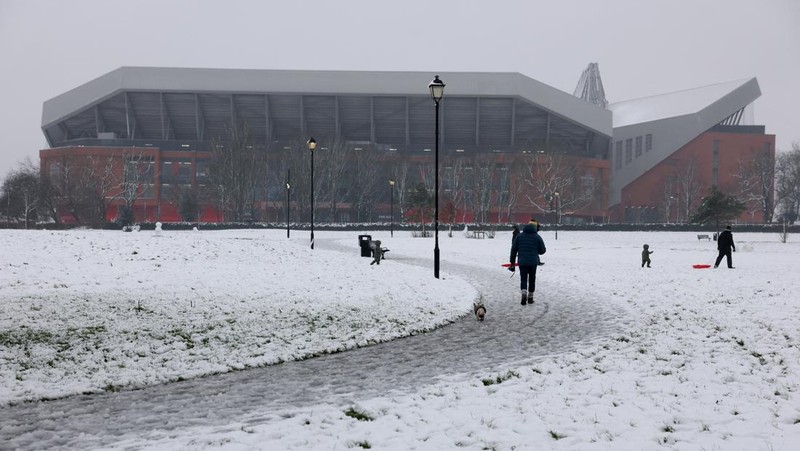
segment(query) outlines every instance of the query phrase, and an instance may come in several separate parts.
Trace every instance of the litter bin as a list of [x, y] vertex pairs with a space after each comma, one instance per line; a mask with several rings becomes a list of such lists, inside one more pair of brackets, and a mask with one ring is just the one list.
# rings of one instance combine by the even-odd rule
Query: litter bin
[[359, 242], [361, 253], [361, 257], [372, 257], [372, 251], [370, 247], [370, 243], [372, 239], [371, 235], [359, 235]]

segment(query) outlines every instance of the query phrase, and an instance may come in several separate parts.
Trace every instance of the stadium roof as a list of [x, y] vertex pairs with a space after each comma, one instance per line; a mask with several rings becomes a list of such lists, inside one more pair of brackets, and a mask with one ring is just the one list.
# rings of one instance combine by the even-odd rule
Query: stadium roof
[[[609, 105], [609, 109], [613, 112], [613, 127], [619, 127], [697, 113], [718, 101], [724, 101], [734, 95], [739, 91], [752, 91], [752, 85], [758, 86], [755, 78], [749, 78], [653, 96], [614, 103]], [[760, 94], [759, 90], [755, 97], [750, 96], [748, 103], [752, 102]], [[741, 102], [737, 102], [736, 110], [742, 107]], [[748, 84], [751, 89], [747, 90]]]
[[[50, 146], [66, 145], [72, 140], [113, 134], [120, 139], [143, 139], [167, 141], [194, 140], [202, 141], [221, 135], [232, 120], [247, 120], [255, 139], [264, 141], [296, 139], [310, 133], [316, 135], [336, 134], [347, 140], [413, 145], [433, 142], [433, 105], [427, 88], [434, 72], [318, 71], [122, 67], [45, 102], [42, 117], [42, 128]], [[592, 150], [606, 146], [612, 132], [610, 112], [518, 73], [445, 72], [438, 74], [447, 85], [441, 109], [443, 142], [455, 146], [498, 147], [512, 149], [532, 145], [544, 137], [555, 142], [567, 142], [572, 148]]]
[[[754, 77], [709, 86], [610, 104], [609, 108], [613, 113], [614, 132], [613, 137], [615, 151], [611, 154], [613, 169], [609, 198], [610, 206], [621, 202], [621, 190], [636, 179], [697, 137], [719, 125], [746, 125], [745, 109], [761, 95], [758, 80]], [[637, 152], [635, 157], [629, 154], [629, 146], [636, 138], [649, 137], [652, 147], [644, 152]], [[624, 142], [625, 152], [620, 151]]]

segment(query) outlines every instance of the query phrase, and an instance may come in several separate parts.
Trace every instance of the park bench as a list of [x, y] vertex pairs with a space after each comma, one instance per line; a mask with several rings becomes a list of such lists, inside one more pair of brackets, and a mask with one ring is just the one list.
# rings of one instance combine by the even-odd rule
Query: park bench
[[698, 240], [705, 239], [709, 241], [711, 240], [711, 236], [707, 234], [697, 234], [697, 238]]

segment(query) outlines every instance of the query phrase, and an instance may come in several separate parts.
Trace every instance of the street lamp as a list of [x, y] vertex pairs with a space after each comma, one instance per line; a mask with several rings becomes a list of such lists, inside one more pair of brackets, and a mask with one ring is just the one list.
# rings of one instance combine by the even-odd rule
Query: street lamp
[[557, 191], [553, 194], [555, 195], [556, 203], [556, 212], [557, 218], [555, 230], [555, 240], [559, 239], [558, 238], [558, 226], [560, 222], [560, 199], [559, 192]]
[[316, 147], [316, 140], [311, 136], [307, 143], [311, 156], [311, 187], [310, 191], [311, 209], [311, 222], [310, 233], [311, 249], [314, 250], [314, 151]]
[[429, 85], [429, 89], [432, 97], [435, 103], [435, 163], [434, 167], [435, 171], [435, 211], [434, 220], [435, 236], [434, 259], [434, 277], [438, 279], [439, 277], [440, 260], [438, 240], [439, 210], [438, 193], [439, 195], [439, 165], [438, 161], [439, 153], [439, 103], [443, 96], [445, 85], [437, 74], [434, 79]]
[[286, 220], [287, 234], [287, 238], [290, 238], [290, 169], [287, 168], [286, 189]]
[[393, 213], [393, 207], [394, 189], [395, 183], [396, 183], [394, 179], [390, 179], [389, 182], [391, 195], [390, 208], [390, 236], [393, 237], [393, 222], [394, 218]]

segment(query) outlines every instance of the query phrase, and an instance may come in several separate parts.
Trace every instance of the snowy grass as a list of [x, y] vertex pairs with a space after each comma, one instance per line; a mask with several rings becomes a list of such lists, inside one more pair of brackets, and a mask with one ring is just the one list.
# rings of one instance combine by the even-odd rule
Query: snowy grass
[[[173, 431], [170, 437], [149, 441], [126, 436], [115, 446], [160, 449], [359, 449], [575, 449], [790, 450], [800, 442], [800, 280], [797, 276], [799, 244], [766, 234], [734, 233], [739, 252], [734, 254], [735, 269], [692, 269], [692, 263], [714, 263], [714, 242], [698, 241], [693, 233], [583, 232], [543, 233], [548, 249], [539, 279], [538, 302], [558, 303], [559, 299], [546, 297], [551, 286], [581, 287], [598, 302], [625, 308], [626, 316], [611, 335], [572, 351], [537, 357], [532, 363], [493, 369], [478, 377], [458, 375], [407, 394], [363, 399], [344, 406], [324, 404], [279, 412], [268, 421]], [[2, 244], [16, 251], [2, 256], [0, 274], [3, 399], [7, 402], [49, 395], [58, 387], [64, 392], [160, 382], [167, 379], [246, 367], [369, 343], [441, 325], [469, 311], [476, 292], [459, 279], [449, 276], [434, 283], [429, 268], [417, 268], [392, 261], [378, 269], [357, 256], [355, 234], [337, 232], [353, 255], [305, 250], [305, 241], [242, 231], [153, 236], [104, 232], [16, 232]], [[507, 259], [509, 236], [500, 232], [496, 240], [443, 239], [442, 259], [496, 270]], [[395, 235], [390, 255], [430, 255], [431, 240]], [[651, 269], [640, 267], [641, 246], [647, 242], [653, 252]], [[315, 349], [308, 337], [328, 343]], [[364, 279], [372, 291], [363, 294]], [[210, 278], [208, 267], [221, 274]]]
[[448, 294], [438, 294], [427, 269], [410, 266], [400, 271], [378, 271], [357, 255], [307, 249], [305, 237], [288, 240], [277, 231], [205, 232], [172, 232], [159, 236], [146, 232], [88, 231], [52, 232], [36, 231], [3, 231], [0, 264], [0, 381], [0, 404], [58, 397], [76, 393], [112, 391], [307, 358], [415, 334], [446, 324], [469, 312], [476, 292], [469, 284], [452, 276], [434, 284]]

